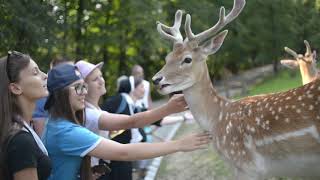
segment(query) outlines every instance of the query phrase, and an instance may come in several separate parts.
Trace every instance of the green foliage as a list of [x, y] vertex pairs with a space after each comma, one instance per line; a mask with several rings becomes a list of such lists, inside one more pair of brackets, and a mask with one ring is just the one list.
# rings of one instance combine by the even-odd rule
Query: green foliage
[[[48, 65], [51, 59], [57, 55], [66, 55], [76, 60], [85, 59], [95, 63], [102, 61], [106, 63], [103, 69], [108, 86], [109, 96], [115, 92], [115, 79], [122, 74], [130, 74], [130, 68], [137, 63], [143, 65], [148, 81], [159, 70], [164, 63], [165, 55], [171, 50], [172, 44], [161, 39], [156, 30], [156, 21], [158, 20], [168, 25], [172, 25], [176, 10], [181, 9], [192, 15], [192, 28], [194, 33], [199, 33], [214, 25], [217, 21], [220, 7], [225, 6], [227, 14], [231, 9], [233, 4], [233, 0], [172, 0], [168, 1], [164, 0], [78, 0], [74, 1], [62, 0], [12, 0], [8, 1], [0, 0], [0, 36], [1, 40], [0, 49], [0, 55], [6, 55], [7, 51], [12, 49], [29, 53], [38, 63], [43, 70], [48, 70]], [[244, 10], [237, 19], [225, 27], [229, 32], [224, 44], [216, 54], [209, 57], [208, 62], [209, 71], [212, 77], [218, 79], [222, 77], [222, 73], [224, 68], [234, 73], [250, 68], [271, 63], [277, 67], [278, 61], [283, 56], [287, 56], [283, 49], [284, 45], [304, 53], [303, 39], [309, 40], [312, 46], [317, 48], [320, 41], [318, 29], [320, 25], [319, 17], [320, 1], [316, 0], [247, 0], [247, 4]], [[185, 35], [183, 25], [180, 32]]]

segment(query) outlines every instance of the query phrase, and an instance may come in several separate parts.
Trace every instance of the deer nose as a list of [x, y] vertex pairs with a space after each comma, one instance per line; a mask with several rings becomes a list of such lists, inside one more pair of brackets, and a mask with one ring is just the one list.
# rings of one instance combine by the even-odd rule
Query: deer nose
[[163, 78], [164, 77], [159, 77], [155, 79], [154, 78], [153, 83], [156, 85], [158, 85]]

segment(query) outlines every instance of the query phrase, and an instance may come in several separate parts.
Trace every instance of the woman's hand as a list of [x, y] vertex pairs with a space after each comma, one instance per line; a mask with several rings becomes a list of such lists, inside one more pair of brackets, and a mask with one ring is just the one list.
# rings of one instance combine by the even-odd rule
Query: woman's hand
[[212, 140], [212, 135], [208, 132], [204, 132], [202, 133], [192, 134], [184, 137], [176, 141], [176, 142], [178, 145], [179, 151], [187, 152], [190, 151], [207, 148], [207, 144]]
[[172, 113], [176, 113], [181, 112], [187, 110], [187, 104], [184, 98], [184, 95], [182, 94], [176, 94], [172, 96], [167, 103], [166, 106], [168, 110], [169, 112], [170, 110], [170, 114]]

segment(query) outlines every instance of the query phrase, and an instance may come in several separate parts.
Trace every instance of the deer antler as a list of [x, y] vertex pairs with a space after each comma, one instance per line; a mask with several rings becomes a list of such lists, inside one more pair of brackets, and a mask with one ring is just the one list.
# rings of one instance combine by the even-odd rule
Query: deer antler
[[[298, 54], [293, 50], [287, 47], [285, 47], [285, 51], [289, 54], [291, 55], [296, 59], [300, 58], [302, 60], [306, 62], [307, 62], [303, 55], [302, 54]], [[306, 51], [305, 56], [309, 56], [313, 54], [312, 53], [311, 47], [307, 40], [304, 40], [304, 43], [306, 47]]]
[[230, 13], [226, 16], [225, 15], [225, 9], [226, 8], [222, 7], [220, 9], [219, 21], [214, 26], [207, 30], [203, 32], [196, 35], [193, 34], [191, 28], [191, 17], [188, 13], [186, 17], [185, 28], [186, 35], [189, 41], [189, 42], [194, 41], [195, 41], [197, 45], [201, 44], [214, 35], [225, 26], [237, 17], [240, 13], [244, 7], [246, 2], [245, 0], [234, 0], [234, 3], [233, 8]]
[[306, 48], [306, 56], [308, 56], [312, 54], [311, 46], [310, 45], [308, 41], [306, 40], [304, 40], [304, 41]]
[[177, 43], [181, 43], [183, 42], [183, 38], [181, 34], [180, 29], [182, 18], [182, 14], [183, 14], [181, 10], [177, 10], [175, 14], [175, 18], [174, 25], [171, 27], [169, 27], [163, 24], [158, 21], [157, 24], [157, 29], [160, 34], [163, 38], [174, 42], [174, 44]]

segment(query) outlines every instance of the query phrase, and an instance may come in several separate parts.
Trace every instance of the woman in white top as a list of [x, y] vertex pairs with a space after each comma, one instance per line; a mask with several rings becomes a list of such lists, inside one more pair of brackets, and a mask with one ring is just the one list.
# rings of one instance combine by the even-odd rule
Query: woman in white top
[[135, 128], [143, 127], [156, 121], [168, 115], [173, 113], [177, 113], [186, 110], [187, 105], [182, 94], [175, 95], [165, 104], [157, 108], [139, 113], [135, 114], [132, 116], [116, 114], [109, 113], [105, 111], [101, 111], [98, 104], [101, 96], [106, 93], [105, 82], [100, 69], [104, 63], [101, 63], [94, 65], [85, 61], [80, 61], [76, 63], [76, 66], [80, 72], [85, 81], [88, 85], [88, 93], [85, 98], [86, 104], [86, 127], [95, 132], [99, 132], [99, 130], [117, 130]]

